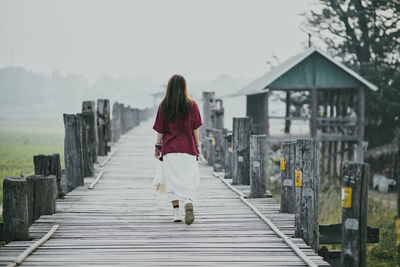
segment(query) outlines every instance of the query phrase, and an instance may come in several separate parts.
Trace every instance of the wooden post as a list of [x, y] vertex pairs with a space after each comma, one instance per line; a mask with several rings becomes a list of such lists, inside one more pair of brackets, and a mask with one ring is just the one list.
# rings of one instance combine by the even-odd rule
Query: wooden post
[[229, 179], [232, 178], [232, 136], [231, 134], [224, 136], [224, 153], [225, 157], [224, 161], [225, 171], [225, 178]]
[[39, 175], [34, 175], [26, 177], [28, 188], [28, 211], [29, 223], [30, 225], [42, 215], [50, 215], [56, 212], [56, 204], [54, 191], [56, 186], [56, 176], [52, 175], [47, 176]]
[[312, 108], [311, 117], [311, 137], [315, 138], [317, 134], [317, 118], [318, 114], [317, 113], [317, 90], [318, 89], [314, 88], [312, 89], [311, 90], [311, 110]]
[[98, 99], [97, 102], [97, 112], [98, 134], [99, 141], [98, 146], [98, 155], [105, 156], [109, 150], [108, 142], [111, 141], [110, 136], [110, 107], [109, 100], [107, 99]]
[[121, 132], [121, 123], [120, 104], [117, 102], [116, 101], [113, 105], [112, 114], [112, 136], [112, 140], [113, 142], [117, 142], [119, 140]]
[[90, 130], [91, 130], [90, 124], [91, 124], [94, 118], [92, 113], [81, 113], [77, 115], [82, 119], [81, 128], [82, 126], [82, 152], [84, 168], [84, 177], [93, 177], [94, 175], [94, 169], [92, 155], [93, 150], [93, 146], [91, 145], [96, 145], [92, 143], [93, 139], [91, 139], [91, 134]]
[[312, 139], [302, 139], [296, 141], [295, 176], [295, 193], [296, 197], [295, 201], [296, 205], [295, 222], [295, 236], [301, 238], [312, 248], [317, 252], [319, 245], [318, 207], [319, 169], [319, 143]]
[[209, 141], [207, 139], [207, 128], [212, 128], [212, 121], [211, 116], [212, 110], [215, 106], [215, 92], [203, 92], [202, 98], [203, 106], [203, 112], [202, 116], [203, 122], [203, 127], [200, 128], [201, 153], [206, 157], [204, 158], [208, 158], [207, 152], [208, 150]]
[[250, 171], [250, 198], [263, 198], [267, 197], [267, 173], [269, 154], [269, 150], [266, 135], [250, 135], [250, 164], [251, 162]]
[[216, 129], [223, 129], [224, 123], [224, 112], [223, 103], [222, 99], [216, 99], [215, 102], [215, 106], [212, 110], [211, 114], [211, 118], [212, 122], [211, 127], [212, 127]]
[[223, 130], [221, 129], [216, 129], [214, 130], [213, 131], [213, 139], [214, 141], [212, 143], [214, 147], [214, 160], [213, 169], [215, 172], [219, 172], [223, 171], [224, 167], [224, 152], [225, 148], [224, 145]]
[[64, 195], [61, 188], [61, 176], [62, 178], [61, 172], [60, 155], [57, 153], [56, 153], [49, 155], [45, 155], [41, 154], [39, 155], [35, 155], [33, 158], [35, 173], [35, 175], [41, 175], [46, 176], [51, 175], [55, 175], [56, 177], [57, 182], [56, 187], [56, 197], [61, 198], [63, 198]]
[[343, 166], [342, 191], [342, 233], [341, 258], [342, 266], [356, 267], [366, 266], [366, 252], [367, 230], [367, 217], [368, 195], [368, 185], [370, 169], [368, 164], [364, 163], [349, 162], [345, 162]]
[[233, 165], [232, 174], [233, 184], [242, 185], [250, 185], [250, 136], [252, 132], [252, 119], [249, 117], [243, 117], [241, 118], [233, 118], [233, 134], [232, 132], [233, 140]]
[[291, 120], [287, 119], [287, 118], [291, 117], [290, 110], [291, 100], [290, 95], [290, 91], [286, 91], [286, 108], [285, 115], [286, 119], [285, 122], [285, 126], [284, 133], [289, 134], [290, 132]]
[[64, 114], [65, 135], [64, 142], [65, 173], [66, 187], [67, 192], [71, 191], [80, 185], [83, 185], [84, 173], [83, 169], [82, 140], [82, 133], [80, 125], [82, 119], [76, 115]]
[[295, 161], [296, 145], [295, 141], [290, 143], [283, 143], [281, 146], [281, 157], [280, 161], [281, 179], [281, 198], [280, 213], [287, 213], [294, 214], [296, 210], [295, 199]]
[[263, 128], [264, 134], [268, 137], [270, 136], [269, 129], [269, 93], [270, 93], [269, 91], [264, 94], [264, 98], [263, 113], [264, 114], [263, 118]]
[[[82, 105], [82, 114], [84, 114], [89, 117], [86, 121], [88, 125], [89, 129], [89, 145], [91, 148], [92, 161], [95, 163], [97, 162], [98, 148], [98, 140], [97, 113], [96, 108], [95, 101], [84, 101]], [[89, 114], [91, 115], [86, 115]]]
[[8, 177], [3, 180], [3, 213], [2, 213], [4, 224], [4, 236], [7, 243], [14, 240], [25, 241], [29, 240], [29, 224], [28, 213], [27, 190], [27, 183], [25, 179], [20, 177]]
[[357, 156], [356, 162], [363, 162], [364, 158], [363, 143], [364, 133], [365, 113], [365, 94], [364, 89], [363, 87], [359, 87], [358, 94], [358, 102], [359, 100], [357, 119], [358, 119], [357, 124], [358, 141], [356, 154]]

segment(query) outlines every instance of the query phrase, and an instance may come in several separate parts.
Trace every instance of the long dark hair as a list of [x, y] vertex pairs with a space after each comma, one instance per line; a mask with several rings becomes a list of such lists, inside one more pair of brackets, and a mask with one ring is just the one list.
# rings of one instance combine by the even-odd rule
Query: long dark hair
[[164, 98], [160, 104], [161, 110], [164, 117], [169, 121], [175, 120], [178, 114], [182, 115], [186, 118], [188, 114], [192, 107], [193, 103], [187, 92], [187, 87], [186, 82], [183, 76], [176, 74], [169, 79], [166, 92]]

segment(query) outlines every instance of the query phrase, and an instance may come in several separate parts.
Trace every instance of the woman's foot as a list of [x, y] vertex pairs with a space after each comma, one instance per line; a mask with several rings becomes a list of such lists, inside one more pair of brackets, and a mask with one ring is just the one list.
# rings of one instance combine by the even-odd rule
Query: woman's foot
[[179, 208], [173, 208], [173, 212], [174, 222], [182, 222], [182, 216]]
[[189, 202], [185, 204], [185, 223], [189, 225], [193, 223], [194, 219], [194, 215], [193, 204]]

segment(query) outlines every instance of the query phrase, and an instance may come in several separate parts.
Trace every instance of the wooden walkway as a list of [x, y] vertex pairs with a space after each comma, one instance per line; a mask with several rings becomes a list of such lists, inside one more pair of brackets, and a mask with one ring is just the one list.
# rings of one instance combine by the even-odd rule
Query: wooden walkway
[[[275, 232], [240, 199], [239, 195], [212, 174], [212, 168], [200, 163], [201, 183], [195, 208], [196, 221], [191, 225], [172, 222], [172, 211], [169, 203], [159, 205], [152, 188], [152, 178], [157, 161], [153, 156], [153, 147], [156, 133], [151, 129], [152, 121], [143, 122], [125, 135], [120, 142], [113, 147], [115, 153], [103, 167], [96, 165], [96, 172], [104, 171], [103, 177], [91, 191], [88, 187], [95, 178], [85, 178], [85, 186], [79, 187], [57, 202], [58, 213], [50, 216], [43, 216], [30, 227], [31, 241], [13, 241], [0, 249], [0, 265], [4, 266], [10, 263], [25, 249], [44, 235], [56, 224], [61, 225], [55, 234], [24, 261], [20, 266], [185, 266], [208, 266], [213, 265], [246, 266], [303, 266], [307, 264]], [[279, 206], [272, 198], [248, 200], [287, 235], [293, 235], [293, 215], [279, 214]], [[299, 239], [291, 239], [316, 265], [328, 265]], [[237, 187], [245, 191], [247, 187]]]

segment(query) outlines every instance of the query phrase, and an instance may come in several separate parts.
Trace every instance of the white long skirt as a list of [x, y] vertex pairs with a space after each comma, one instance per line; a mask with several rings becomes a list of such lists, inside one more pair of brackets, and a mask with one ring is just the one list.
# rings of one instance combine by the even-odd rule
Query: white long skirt
[[189, 200], [195, 201], [196, 197], [196, 190], [200, 183], [200, 178], [198, 164], [196, 158], [196, 156], [185, 153], [170, 153], [163, 156], [163, 161], [159, 161], [156, 171], [153, 183], [158, 192], [161, 199], [166, 199], [169, 201], [191, 199]]

